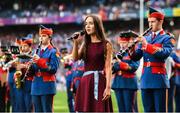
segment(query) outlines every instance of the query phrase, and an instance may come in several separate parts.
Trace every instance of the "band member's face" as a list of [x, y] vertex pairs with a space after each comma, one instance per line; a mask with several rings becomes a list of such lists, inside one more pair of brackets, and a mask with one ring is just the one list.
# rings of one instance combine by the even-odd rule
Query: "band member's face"
[[152, 27], [152, 31], [155, 32], [161, 29], [162, 28], [162, 24], [163, 22], [164, 21], [160, 20], [155, 19], [157, 18], [152, 17], [148, 18], [149, 27]]
[[128, 46], [128, 42], [126, 41], [119, 41], [120, 48], [123, 49], [127, 48]]
[[43, 45], [47, 45], [48, 44], [50, 39], [49, 40], [49, 36], [45, 34], [41, 34], [40, 37], [40, 41], [41, 41]]
[[93, 19], [92, 17], [88, 17], [85, 21], [85, 29], [88, 35], [91, 35], [95, 33], [95, 28], [94, 24]]
[[132, 42], [132, 38], [127, 39], [119, 38], [118, 43], [121, 49], [124, 49], [128, 47], [130, 43], [131, 45]]
[[24, 44], [22, 45], [21, 46], [21, 51], [25, 53], [30, 51], [30, 46], [28, 44]]

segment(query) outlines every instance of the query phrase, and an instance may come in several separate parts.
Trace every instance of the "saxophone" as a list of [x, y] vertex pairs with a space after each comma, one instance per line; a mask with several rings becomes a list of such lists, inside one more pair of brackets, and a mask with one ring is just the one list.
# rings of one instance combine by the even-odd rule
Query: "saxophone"
[[[14, 79], [17, 90], [18, 89], [22, 88], [22, 83], [23, 85], [22, 81], [23, 75], [24, 77], [27, 69], [26, 66], [24, 66], [23, 67], [19, 67], [21, 68], [16, 67], [17, 71], [14, 73]], [[21, 65], [25, 63], [25, 65], [28, 65], [26, 64], [30, 62], [31, 61], [25, 62], [24, 63], [19, 61], [17, 64], [18, 65], [16, 66]]]
[[[21, 84], [20, 79], [21, 81], [22, 71], [19, 69], [18, 68], [14, 74], [14, 77], [15, 85], [17, 89], [21, 88]], [[16, 58], [16, 59], [11, 62], [13, 63], [10, 62], [9, 64], [13, 65], [11, 64], [16, 63], [16, 67], [17, 66], [20, 64], [19, 59], [20, 58]]]
[[18, 71], [15, 72], [14, 76], [15, 80], [14, 78], [15, 81], [15, 84], [17, 89], [20, 89], [22, 85], [21, 80], [22, 72], [18, 70]]

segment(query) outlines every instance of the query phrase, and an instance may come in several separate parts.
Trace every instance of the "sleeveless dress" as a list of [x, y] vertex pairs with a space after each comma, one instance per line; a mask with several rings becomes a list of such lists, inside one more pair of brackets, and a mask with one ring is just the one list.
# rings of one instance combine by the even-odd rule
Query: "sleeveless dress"
[[[111, 98], [107, 99], [106, 101], [102, 101], [103, 95], [106, 85], [106, 79], [104, 74], [103, 73], [99, 73], [98, 76], [99, 77], [98, 84], [98, 99], [95, 99], [94, 92], [94, 73], [87, 75], [82, 77], [80, 83], [79, 88], [78, 86], [75, 102], [75, 111], [82, 112], [113, 112], [112, 103]], [[104, 70], [105, 61], [104, 60], [104, 45], [106, 45], [102, 42], [97, 42], [99, 43], [92, 43], [88, 44], [87, 52], [87, 56], [84, 66], [85, 64], [85, 73], [88, 71], [100, 71]]]

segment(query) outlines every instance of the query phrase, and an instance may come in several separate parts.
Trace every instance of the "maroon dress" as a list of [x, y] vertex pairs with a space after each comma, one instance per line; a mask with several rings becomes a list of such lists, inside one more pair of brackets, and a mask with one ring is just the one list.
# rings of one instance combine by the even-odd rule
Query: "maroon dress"
[[[82, 112], [113, 112], [111, 98], [107, 99], [106, 101], [102, 101], [103, 95], [106, 85], [106, 80], [105, 75], [101, 73], [101, 75], [99, 72], [98, 90], [98, 99], [95, 99], [94, 94], [94, 74], [90, 74], [82, 77], [81, 81], [76, 93], [75, 106], [75, 111]], [[85, 72], [88, 71], [100, 71], [104, 70], [105, 61], [104, 60], [104, 45], [106, 45], [102, 42], [97, 42], [99, 43], [91, 43], [88, 45], [87, 52], [87, 59], [85, 62]]]

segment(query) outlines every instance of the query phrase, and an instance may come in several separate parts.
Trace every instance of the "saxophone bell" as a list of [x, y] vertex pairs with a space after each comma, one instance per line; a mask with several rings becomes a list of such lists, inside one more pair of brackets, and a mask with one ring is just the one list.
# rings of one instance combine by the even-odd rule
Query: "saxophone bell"
[[16, 88], [19, 89], [22, 87], [21, 79], [22, 77], [22, 72], [20, 71], [16, 71], [14, 74], [15, 82]]

